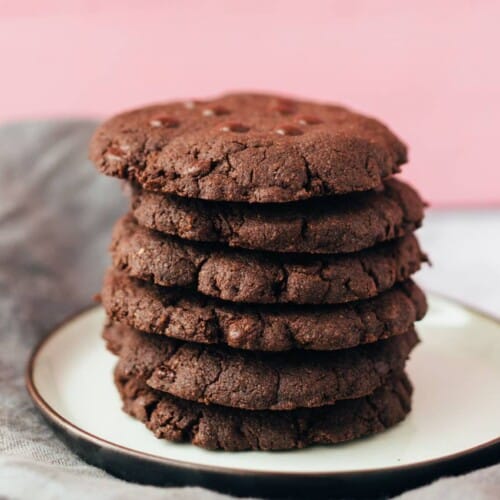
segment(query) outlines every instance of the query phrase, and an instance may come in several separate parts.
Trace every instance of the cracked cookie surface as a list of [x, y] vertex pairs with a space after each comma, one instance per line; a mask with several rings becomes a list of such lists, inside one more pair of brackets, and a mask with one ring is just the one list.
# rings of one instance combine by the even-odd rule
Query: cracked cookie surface
[[302, 351], [292, 351], [285, 353], [268, 353], [239, 350], [221, 346], [210, 346], [184, 342], [142, 333], [128, 326], [117, 323], [110, 323], [105, 327], [103, 335], [110, 350], [119, 356], [126, 370], [133, 372], [139, 370], [147, 375], [147, 386], [180, 398], [207, 404], [213, 404], [249, 410], [288, 410], [304, 407], [316, 407], [334, 404], [338, 400], [359, 398], [367, 395], [386, 383], [391, 376], [402, 371], [410, 352], [419, 340], [413, 328], [405, 334], [372, 344], [351, 349], [324, 352]]
[[369, 396], [357, 399], [341, 401], [334, 405], [317, 408], [286, 411], [248, 411], [212, 405], [209, 406], [184, 400], [153, 390], [145, 382], [143, 373], [126, 369], [120, 361], [115, 370], [115, 382], [123, 402], [123, 410], [146, 425], [159, 438], [180, 442], [190, 442], [195, 445], [212, 450], [219, 449], [232, 451], [253, 450], [281, 450], [301, 448], [312, 445], [339, 443], [380, 432], [393, 426], [404, 419], [411, 409], [412, 386], [405, 374], [395, 376]]
[[221, 201], [282, 202], [367, 190], [381, 186], [382, 180], [400, 170], [400, 165], [407, 161], [406, 146], [381, 122], [338, 106], [286, 99], [277, 96], [252, 94], [230, 94], [208, 101], [158, 104], [117, 115], [101, 125], [91, 140], [90, 157], [98, 169], [105, 174], [135, 181], [147, 189], [187, 197]]
[[223, 242], [233, 247], [280, 252], [329, 253], [344, 253], [357, 251], [387, 240], [403, 236], [419, 227], [423, 218], [424, 204], [417, 193], [408, 185], [395, 179], [385, 181], [383, 190], [335, 198], [322, 198], [290, 204], [251, 205], [239, 203], [218, 203], [189, 199], [147, 191], [134, 187], [132, 194], [132, 211], [139, 225], [188, 240], [212, 242]]
[[260, 303], [331, 304], [348, 302], [372, 297], [392, 287], [395, 283], [405, 280], [420, 268], [421, 263], [425, 258], [413, 233], [356, 253], [332, 255], [271, 254], [252, 251], [223, 248], [219, 245], [188, 242], [141, 227], [130, 214], [118, 221], [113, 232], [111, 251], [114, 267], [134, 277], [150, 281], [163, 286], [178, 286], [194, 289], [206, 295], [233, 302]]
[[423, 318], [427, 309], [425, 296], [416, 284], [410, 281], [402, 283], [372, 299], [340, 305], [308, 306], [282, 305], [265, 305], [257, 306], [226, 303], [184, 290], [164, 288], [132, 278], [121, 272], [110, 270], [105, 277], [100, 299], [108, 315], [114, 321], [125, 323], [139, 330], [192, 342], [211, 344], [225, 344], [234, 348], [269, 351], [283, 351], [292, 349], [327, 350], [344, 349], [406, 333], [414, 322]]

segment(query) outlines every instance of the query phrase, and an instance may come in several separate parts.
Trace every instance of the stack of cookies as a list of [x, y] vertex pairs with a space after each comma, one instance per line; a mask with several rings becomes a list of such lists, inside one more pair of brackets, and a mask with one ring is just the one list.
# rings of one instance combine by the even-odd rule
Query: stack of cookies
[[315, 444], [333, 444], [376, 433], [401, 422], [410, 410], [412, 388], [403, 368], [418, 339], [413, 326], [426, 312], [425, 296], [411, 278], [425, 258], [413, 233], [423, 219], [423, 202], [409, 185], [392, 177], [406, 160], [406, 147], [380, 122], [337, 106], [297, 101], [264, 95], [232, 94], [210, 101], [179, 102], [153, 106], [118, 115], [102, 125], [91, 140], [91, 158], [101, 172], [128, 181], [132, 209], [115, 225], [111, 247], [113, 265], [105, 277], [101, 298], [108, 320], [103, 333], [109, 349], [118, 357], [114, 378], [126, 412], [140, 420], [161, 439], [190, 442], [209, 449], [242, 450], [293, 449]]

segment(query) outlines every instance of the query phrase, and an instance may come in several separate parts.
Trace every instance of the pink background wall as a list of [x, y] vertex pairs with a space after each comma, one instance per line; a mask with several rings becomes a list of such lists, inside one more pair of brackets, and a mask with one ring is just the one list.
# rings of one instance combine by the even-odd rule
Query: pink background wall
[[500, 141], [500, 2], [455, 0], [419, 2], [389, 1], [295, 1], [287, 0], [221, 1], [101, 1], [94, 0], [10, 1], [0, 0], [0, 120], [55, 116], [103, 116], [150, 101], [191, 96], [206, 96], [232, 89], [274, 90], [319, 99], [338, 101], [383, 118], [411, 147], [411, 162], [404, 175], [416, 183], [430, 201], [436, 204], [500, 204], [500, 167], [496, 150]]

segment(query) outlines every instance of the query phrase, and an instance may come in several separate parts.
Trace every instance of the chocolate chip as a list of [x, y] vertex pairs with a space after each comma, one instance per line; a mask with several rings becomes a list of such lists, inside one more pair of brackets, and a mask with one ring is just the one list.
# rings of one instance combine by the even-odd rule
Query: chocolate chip
[[228, 122], [230, 123], [223, 124], [220, 128], [221, 131], [226, 132], [230, 132], [243, 133], [249, 131], [249, 127], [242, 124], [238, 122]]
[[322, 123], [321, 119], [313, 115], [298, 115], [295, 119], [296, 122], [302, 125], [314, 125]]
[[291, 125], [284, 125], [274, 130], [276, 133], [283, 136], [295, 136], [302, 135], [303, 131], [300, 129]]
[[209, 117], [222, 115], [229, 114], [229, 110], [226, 108], [222, 106], [211, 106], [213, 107], [208, 107], [203, 110], [202, 112], [203, 116]]
[[159, 115], [152, 118], [149, 123], [151, 127], [158, 128], [162, 127], [167, 128], [173, 128], [178, 127], [180, 122], [176, 118], [166, 115]]

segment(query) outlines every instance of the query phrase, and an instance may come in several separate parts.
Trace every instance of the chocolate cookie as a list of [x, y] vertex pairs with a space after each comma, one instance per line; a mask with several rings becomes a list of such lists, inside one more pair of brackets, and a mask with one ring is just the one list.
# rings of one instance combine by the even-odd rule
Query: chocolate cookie
[[212, 405], [208, 406], [177, 398], [148, 387], [140, 373], [131, 372], [119, 362], [115, 371], [115, 382], [122, 398], [124, 411], [141, 421], [159, 438], [180, 442], [186, 441], [207, 449], [220, 449], [232, 451], [253, 450], [284, 450], [322, 444], [334, 444], [377, 433], [393, 426], [404, 419], [410, 410], [412, 387], [406, 375], [395, 376], [371, 395], [358, 399], [341, 401], [334, 405], [311, 409], [300, 409], [289, 411], [248, 411]]
[[212, 242], [223, 242], [233, 247], [279, 252], [328, 253], [344, 253], [358, 251], [384, 241], [403, 236], [419, 227], [423, 217], [424, 204], [417, 193], [408, 185], [395, 179], [389, 179], [384, 184], [383, 190], [333, 198], [322, 198], [301, 202], [282, 204], [251, 205], [240, 203], [227, 203], [188, 199], [134, 188], [132, 196], [132, 211], [140, 225], [168, 234], [190, 240]]
[[409, 354], [419, 340], [413, 328], [406, 334], [365, 346], [337, 351], [293, 351], [285, 353], [269, 353], [237, 350], [221, 346], [209, 346], [145, 334], [128, 326], [117, 323], [111, 323], [105, 327], [103, 335], [111, 351], [118, 355], [129, 371], [141, 371], [148, 374], [147, 383], [150, 387], [180, 398], [207, 404], [214, 404], [250, 410], [289, 410], [302, 407], [316, 407], [333, 404], [338, 400], [359, 398], [369, 394], [386, 383], [391, 376], [402, 371]]
[[187, 341], [209, 344], [226, 344], [234, 348], [269, 351], [282, 351], [295, 348], [313, 350], [332, 350], [348, 348], [406, 333], [414, 322], [420, 320], [425, 314], [427, 307], [424, 293], [411, 281], [405, 282], [372, 299], [340, 305], [308, 306], [283, 305], [277, 306], [254, 306], [226, 303], [182, 290], [168, 289], [134, 279], [116, 271], [108, 271], [100, 298], [110, 319], [125, 323], [139, 330]]
[[137, 182], [146, 189], [188, 197], [222, 201], [283, 202], [322, 196], [369, 190], [380, 186], [383, 179], [400, 170], [399, 166], [407, 161], [406, 147], [389, 129], [378, 121], [337, 106], [285, 99], [276, 96], [248, 94], [230, 94], [210, 101], [198, 102], [179, 102], [155, 105], [121, 114], [102, 124], [94, 134], [90, 147], [90, 158], [102, 173]]
[[234, 302], [257, 303], [284, 303], [307, 304], [340, 303], [373, 297], [390, 288], [396, 283], [408, 278], [419, 269], [422, 261], [426, 258], [412, 234], [356, 253], [335, 255], [275, 254], [221, 248], [217, 246], [184, 241], [146, 229], [138, 225], [130, 215], [117, 222], [113, 232], [111, 251], [114, 266], [134, 277], [151, 281], [158, 285], [188, 287], [210, 296]]

